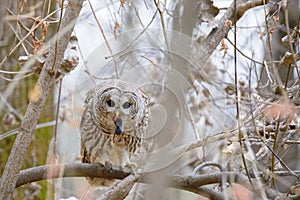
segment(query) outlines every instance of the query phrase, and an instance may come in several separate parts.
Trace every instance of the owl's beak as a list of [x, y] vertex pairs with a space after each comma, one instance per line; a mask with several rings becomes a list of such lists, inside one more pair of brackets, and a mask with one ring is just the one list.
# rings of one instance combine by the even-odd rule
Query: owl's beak
[[118, 113], [117, 111], [113, 117], [113, 119], [115, 126], [115, 134], [120, 135], [122, 132], [123, 134], [123, 123], [122, 119], [119, 115], [119, 111]]

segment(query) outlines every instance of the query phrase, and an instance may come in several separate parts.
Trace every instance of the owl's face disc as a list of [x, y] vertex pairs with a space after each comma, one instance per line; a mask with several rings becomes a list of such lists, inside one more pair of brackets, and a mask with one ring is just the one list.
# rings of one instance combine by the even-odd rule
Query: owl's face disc
[[99, 87], [92, 96], [94, 96], [93, 101], [94, 108], [96, 112], [99, 123], [101, 127], [107, 130], [111, 133], [118, 134], [125, 132], [132, 132], [132, 130], [136, 128], [141, 121], [144, 115], [144, 111], [147, 103], [143, 101], [144, 97], [141, 92], [137, 88], [133, 87], [123, 87], [122, 80], [113, 85], [106, 85], [106, 87]]
[[115, 133], [117, 134], [121, 134], [124, 130], [124, 128], [130, 128], [130, 126], [134, 126], [137, 112], [138, 112], [137, 105], [137, 96], [131, 92], [125, 91], [121, 91], [120, 89], [116, 88], [108, 88], [101, 94], [100, 105], [102, 105], [102, 109], [101, 110], [102, 114], [108, 116], [108, 121], [112, 120], [114, 124], [115, 128]]
[[137, 96], [134, 94], [130, 92], [124, 91], [122, 91], [117, 88], [109, 88], [102, 93], [100, 103], [103, 107], [103, 111], [115, 115], [118, 111], [120, 118], [121, 116], [123, 120], [127, 120], [134, 119], [136, 115], [137, 111]]

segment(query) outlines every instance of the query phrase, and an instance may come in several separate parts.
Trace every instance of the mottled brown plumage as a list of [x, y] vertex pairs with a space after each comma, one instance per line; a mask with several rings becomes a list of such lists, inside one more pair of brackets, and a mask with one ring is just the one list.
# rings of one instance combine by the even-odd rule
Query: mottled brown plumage
[[[150, 120], [150, 111], [148, 105], [148, 98], [135, 84], [115, 79], [109, 80], [89, 91], [85, 101], [85, 109], [81, 121], [81, 154], [83, 163], [100, 163], [105, 164], [109, 163], [113, 166], [118, 166], [122, 168], [130, 168], [134, 169], [136, 165], [131, 158], [138, 153], [143, 153], [148, 151], [150, 144], [144, 139], [147, 127]], [[112, 181], [99, 178], [89, 179], [90, 184], [106, 186], [111, 185]]]

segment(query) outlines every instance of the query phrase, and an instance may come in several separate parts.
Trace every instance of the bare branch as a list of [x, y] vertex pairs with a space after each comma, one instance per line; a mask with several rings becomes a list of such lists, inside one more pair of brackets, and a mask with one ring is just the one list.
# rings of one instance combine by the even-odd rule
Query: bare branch
[[[206, 37], [204, 41], [199, 44], [201, 45], [203, 52], [196, 54], [199, 55], [198, 59], [199, 63], [205, 63], [216, 48], [223, 38], [225, 38], [231, 28], [231, 25], [235, 24], [234, 17], [234, 1], [220, 20], [219, 20], [217, 27], [217, 28], [213, 29], [210, 34]], [[263, 5], [269, 1], [265, 0], [267, 1], [261, 0], [250, 0], [252, 1], [248, 1], [244, 2], [238, 1], [237, 8], [237, 20], [239, 20], [247, 10], [258, 6]]]
[[[96, 163], [92, 164], [86, 163], [75, 163], [66, 165], [62, 164], [52, 165], [48, 165], [36, 167], [31, 168], [20, 171], [16, 185], [17, 188], [25, 184], [32, 182], [43, 180], [48, 178], [53, 179], [63, 177], [100, 177], [110, 179], [122, 179], [128, 176], [130, 174], [118, 170], [113, 168], [108, 170], [103, 165]], [[51, 178], [49, 175], [48, 171], [51, 171]], [[63, 173], [60, 171], [63, 170]]]
[[[66, 177], [98, 177], [110, 179], [123, 179], [131, 174], [120, 170], [115, 168], [108, 169], [100, 163], [74, 163], [63, 165], [65, 164], [48, 165], [36, 167], [31, 168], [20, 171], [17, 182], [16, 187], [33, 182], [48, 179], [52, 179]], [[243, 184], [248, 184], [248, 180], [246, 176], [241, 173], [231, 172], [214, 172], [216, 173], [202, 175], [192, 176], [172, 176], [166, 175], [163, 178], [167, 184], [166, 186], [182, 189], [193, 190], [198, 187], [210, 184], [218, 183], [222, 183], [222, 178], [228, 178], [230, 177], [238, 183]], [[135, 175], [137, 182], [147, 183], [151, 183], [149, 177], [154, 175], [158, 172], [154, 172], [137, 175]], [[52, 172], [50, 177], [49, 171]]]
[[125, 178], [121, 181], [119, 182], [115, 185], [111, 187], [101, 196], [99, 200], [112, 200], [125, 199], [125, 198], [128, 194], [133, 186], [135, 182], [139, 177], [139, 175], [135, 174], [131, 174]]
[[[130, 173], [121, 171], [115, 168], [108, 169], [101, 164], [97, 163], [75, 163], [71, 164], [63, 164], [51, 165], [35, 167], [23, 170], [19, 173], [16, 188], [26, 184], [47, 179], [51, 179], [67, 177], [98, 177], [110, 179], [125, 179], [118, 184], [110, 189], [102, 199], [111, 199], [106, 196], [109, 194], [115, 196], [120, 195], [121, 188], [124, 189], [124, 185], [128, 187], [122, 195], [126, 195], [131, 187], [133, 182], [147, 183], [151, 184], [151, 176], [155, 176], [156, 172], [141, 174], [130, 174]], [[205, 187], [210, 184], [222, 184], [222, 180], [234, 180], [234, 182], [245, 186], [251, 189], [247, 176], [239, 172], [215, 172], [208, 174], [183, 176], [175, 175], [164, 175], [161, 178], [165, 180], [162, 186], [186, 190], [201, 195], [207, 195], [215, 199], [219, 199], [216, 197], [220, 197], [220, 193], [214, 190]], [[286, 176], [290, 175], [290, 173], [285, 171], [279, 171], [274, 174]], [[272, 190], [266, 189], [269, 196], [279, 195]], [[47, 173], [51, 170], [51, 174]], [[299, 171], [295, 172], [296, 173], [300, 173]]]
[[[133, 175], [127, 172], [124, 172], [114, 168], [110, 169], [105, 168], [102, 164], [94, 163], [74, 163], [63, 165], [64, 164], [51, 165], [35, 167], [24, 170], [20, 172], [16, 186], [17, 187], [33, 182], [48, 179], [52, 179], [66, 177], [98, 177], [110, 179], [123, 179], [129, 177], [123, 181], [115, 188], [110, 189], [109, 194], [119, 195], [118, 187], [124, 189], [124, 184], [130, 188], [130, 183], [136, 182], [147, 183], [151, 184], [151, 176], [155, 176], [156, 172], [149, 173], [143, 174]], [[218, 193], [212, 193], [208, 191], [204, 188], [199, 188], [199, 187], [217, 183], [222, 183], [222, 179], [224, 178], [228, 181], [230, 177], [237, 183], [250, 186], [247, 177], [241, 173], [231, 172], [219, 172], [215, 173], [207, 174], [195, 176], [180, 176], [176, 175], [172, 176], [168, 175], [163, 175], [165, 176], [161, 178], [165, 180], [162, 186], [168, 187], [172, 187], [189, 191], [199, 194], [208, 193], [214, 196], [218, 196]], [[47, 173], [51, 170], [51, 174]]]

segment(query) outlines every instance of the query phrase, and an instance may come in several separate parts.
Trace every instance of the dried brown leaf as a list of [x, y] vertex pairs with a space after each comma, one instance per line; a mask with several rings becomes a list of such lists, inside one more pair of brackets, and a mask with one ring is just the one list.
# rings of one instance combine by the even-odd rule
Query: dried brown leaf
[[228, 20], [226, 20], [224, 24], [225, 27], [231, 27], [232, 25], [232, 21]]
[[213, 127], [213, 123], [212, 122], [211, 123], [209, 119], [205, 118], [205, 125], [207, 126], [209, 126]]
[[227, 94], [229, 95], [233, 95], [235, 91], [235, 87], [233, 85], [229, 85], [224, 89]]
[[227, 54], [227, 50], [229, 49], [227, 45], [226, 44], [224, 39], [222, 39], [221, 44], [221, 49], [220, 47], [219, 51], [224, 51], [223, 57], [224, 56]]
[[127, 0], [120, 0], [121, 6], [124, 7], [126, 3]]
[[119, 31], [120, 33], [121, 28], [119, 23], [117, 21], [115, 22], [114, 31], [114, 37], [116, 40], [117, 36], [117, 31]]
[[[37, 37], [41, 39], [35, 40], [33, 40], [33, 44], [34, 48], [33, 52], [34, 54], [38, 52], [44, 45], [44, 42], [46, 37], [49, 24], [47, 21], [43, 20], [43, 18], [39, 16], [35, 18], [35, 21], [31, 29], [33, 30], [32, 33], [32, 35]], [[39, 36], [40, 37], [36, 36], [36, 31], [35, 27], [39, 24], [40, 24], [38, 28], [42, 31]]]
[[298, 61], [300, 58], [300, 52], [299, 52], [295, 54], [295, 58], [294, 57], [292, 53], [288, 52], [287, 51], [280, 61], [280, 64], [284, 66], [288, 66], [295, 63], [295, 60]]
[[204, 97], [210, 97], [211, 96], [210, 91], [206, 88], [202, 90], [202, 93]]

